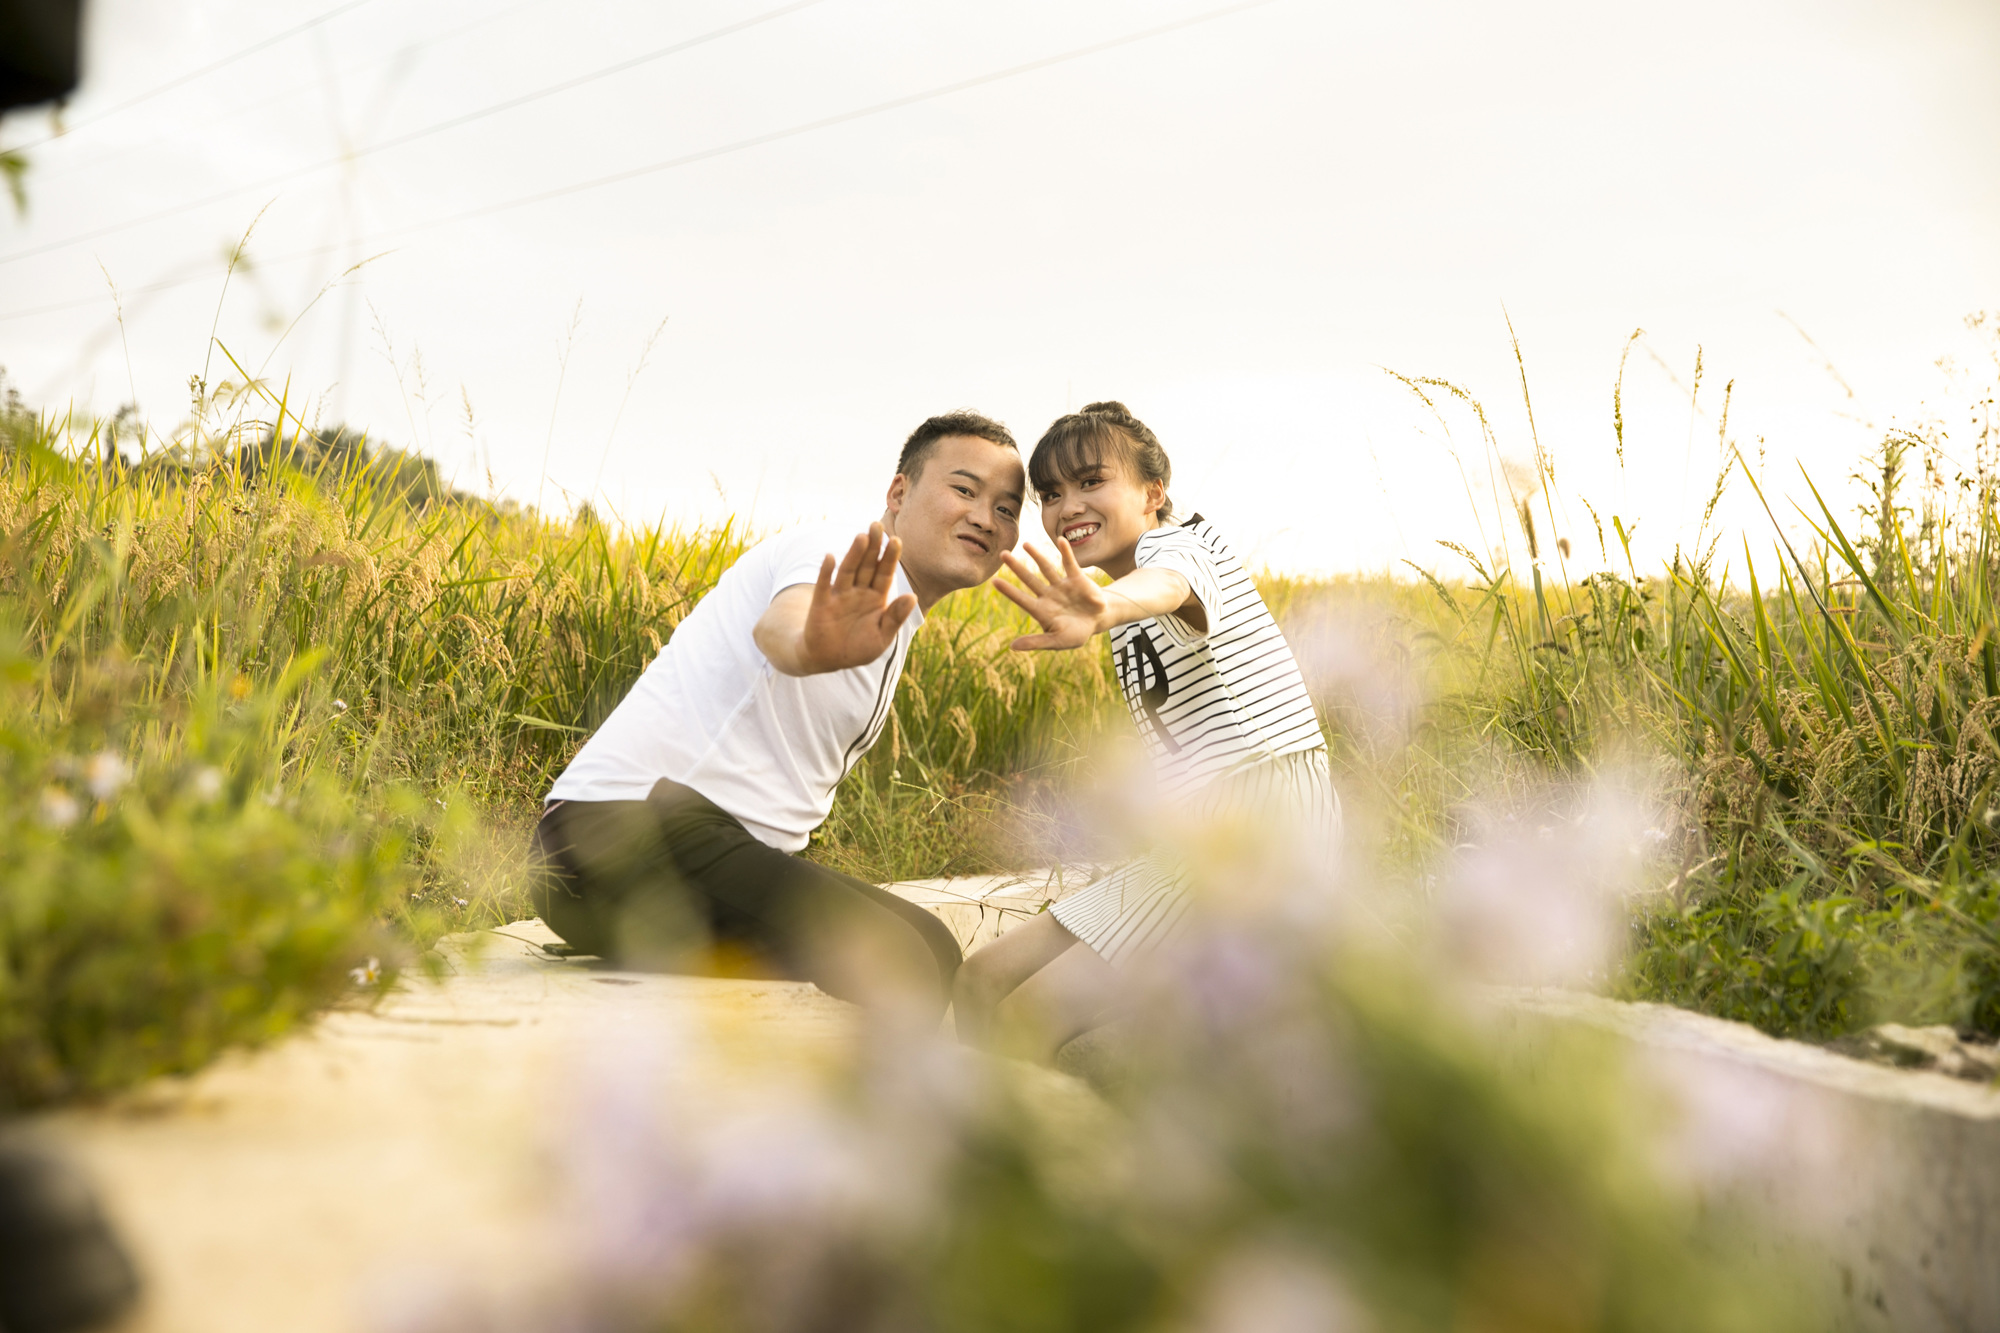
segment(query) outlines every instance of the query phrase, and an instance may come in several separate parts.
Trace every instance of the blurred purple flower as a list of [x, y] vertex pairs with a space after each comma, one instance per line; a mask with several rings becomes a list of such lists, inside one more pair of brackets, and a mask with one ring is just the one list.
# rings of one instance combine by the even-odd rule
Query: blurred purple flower
[[1515, 816], [1492, 820], [1484, 840], [1455, 847], [1442, 876], [1436, 902], [1439, 932], [1449, 976], [1459, 979], [1540, 986], [1574, 986], [1602, 978], [1615, 960], [1624, 932], [1623, 898], [1633, 889], [1648, 846], [1642, 832], [1650, 822], [1644, 804], [1622, 789], [1604, 782], [1586, 792], [1578, 815], [1529, 825]]

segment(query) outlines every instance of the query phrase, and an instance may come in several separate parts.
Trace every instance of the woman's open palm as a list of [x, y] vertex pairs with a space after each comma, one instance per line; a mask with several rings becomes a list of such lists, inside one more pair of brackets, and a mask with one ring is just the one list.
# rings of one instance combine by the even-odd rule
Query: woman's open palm
[[1018, 638], [1010, 645], [1015, 651], [1060, 650], [1080, 647], [1104, 627], [1109, 605], [1104, 589], [1082, 571], [1067, 540], [1055, 538], [1061, 564], [1052, 562], [1032, 544], [1023, 546], [1040, 572], [1033, 571], [1011, 551], [1002, 556], [1005, 563], [1021, 582], [1018, 586], [1001, 578], [994, 581], [1001, 592], [1035, 619], [1045, 633]]

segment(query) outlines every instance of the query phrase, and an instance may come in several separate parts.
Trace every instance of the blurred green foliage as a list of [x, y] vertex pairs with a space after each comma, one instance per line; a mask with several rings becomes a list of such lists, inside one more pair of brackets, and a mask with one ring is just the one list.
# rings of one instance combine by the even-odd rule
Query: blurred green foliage
[[287, 773], [273, 732], [284, 726], [289, 681], [265, 692], [202, 688], [179, 700], [150, 698], [143, 670], [111, 661], [76, 665], [58, 687], [47, 660], [26, 654], [16, 629], [0, 623], [0, 1046], [0, 1106], [16, 1107], [111, 1089], [153, 1074], [193, 1070], [230, 1045], [273, 1038], [335, 999], [384, 976], [370, 956], [392, 954], [380, 927], [410, 881], [405, 838], [387, 818], [362, 813], [345, 785], [315, 773]]

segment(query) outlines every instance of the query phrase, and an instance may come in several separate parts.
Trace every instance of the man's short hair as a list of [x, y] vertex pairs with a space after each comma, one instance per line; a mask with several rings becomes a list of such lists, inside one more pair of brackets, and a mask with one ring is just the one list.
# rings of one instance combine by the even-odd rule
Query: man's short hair
[[964, 436], [978, 438], [1018, 451], [1018, 444], [1004, 425], [978, 413], [968, 410], [960, 410], [927, 418], [909, 437], [902, 449], [897, 466], [897, 473], [915, 481], [924, 465], [935, 452], [937, 444], [945, 438]]

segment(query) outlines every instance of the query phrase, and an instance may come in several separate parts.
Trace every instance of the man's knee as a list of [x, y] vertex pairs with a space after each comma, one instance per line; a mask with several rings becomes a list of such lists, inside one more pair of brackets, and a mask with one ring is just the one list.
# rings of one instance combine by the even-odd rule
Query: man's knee
[[914, 916], [904, 918], [911, 923], [936, 960], [946, 989], [950, 989], [964, 962], [962, 949], [953, 933], [937, 916], [919, 907]]

